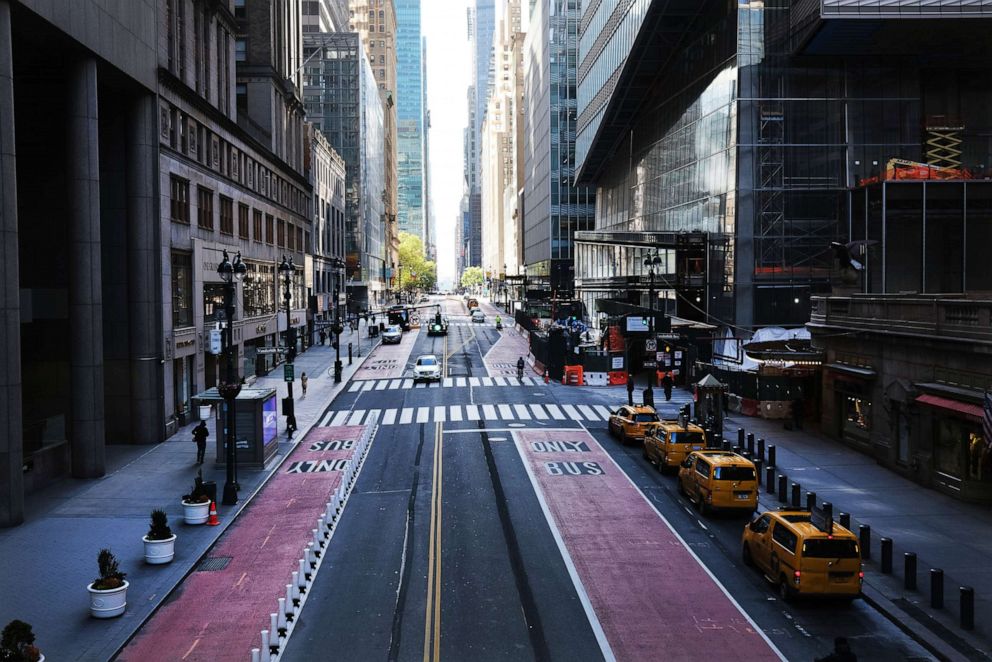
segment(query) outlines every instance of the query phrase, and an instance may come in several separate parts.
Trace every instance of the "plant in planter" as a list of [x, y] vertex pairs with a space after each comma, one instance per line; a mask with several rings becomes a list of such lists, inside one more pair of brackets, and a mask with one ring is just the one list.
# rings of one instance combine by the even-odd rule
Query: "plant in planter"
[[202, 479], [202, 470], [199, 470], [195, 479], [193, 488], [190, 493], [182, 496], [182, 504], [184, 511], [184, 519], [186, 524], [197, 525], [206, 523], [209, 517], [210, 497], [207, 492]]
[[34, 645], [35, 637], [31, 625], [19, 620], [13, 620], [4, 627], [0, 641], [0, 661], [7, 662], [43, 662], [44, 657]]
[[150, 564], [163, 564], [171, 562], [174, 557], [174, 545], [177, 537], [171, 530], [168, 524], [167, 514], [161, 509], [152, 510], [150, 528], [148, 532], [143, 538], [144, 545], [145, 561]]
[[124, 613], [126, 606], [126, 591], [129, 584], [125, 579], [126, 574], [119, 569], [118, 561], [114, 554], [108, 549], [102, 549], [98, 555], [99, 577], [88, 586], [91, 600], [90, 614], [97, 618], [110, 618], [118, 616]]

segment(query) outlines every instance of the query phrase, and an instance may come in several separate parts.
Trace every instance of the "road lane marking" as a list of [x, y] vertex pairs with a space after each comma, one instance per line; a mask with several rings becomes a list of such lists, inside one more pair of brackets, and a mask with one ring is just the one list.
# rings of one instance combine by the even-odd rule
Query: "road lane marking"
[[480, 420], [479, 410], [477, 405], [471, 404], [465, 406], [467, 418], [471, 421], [476, 421]]
[[363, 385], [362, 392], [367, 392], [372, 390], [374, 386], [375, 380], [369, 380], [365, 382], [363, 382]]
[[383, 425], [393, 425], [396, 419], [397, 411], [394, 407], [386, 410], [383, 419]]
[[389, 385], [389, 389], [392, 390], [400, 388], [401, 384], [402, 384], [402, 380], [398, 379], [395, 379], [390, 381]]
[[542, 406], [538, 404], [531, 404], [530, 406], [535, 416], [539, 420], [547, 420], [548, 416], [545, 412]]
[[493, 376], [493, 381], [496, 386], [505, 386], [509, 384], [506, 379], [502, 377], [498, 376]]
[[414, 388], [419, 389], [426, 388], [428, 384], [420, 382], [422, 383], [414, 383]]
[[458, 387], [465, 387], [466, 385], [466, 378], [464, 377], [458, 377], [456, 380], [455, 385]]
[[482, 380], [482, 385], [485, 386], [493, 386], [493, 379], [490, 377], [483, 377]]
[[433, 412], [435, 422], [446, 422], [446, 407], [442, 405], [440, 406], [435, 406]]
[[344, 425], [347, 419], [351, 412], [349, 411], [341, 411], [336, 414], [331, 424], [332, 426], [336, 427]]
[[400, 420], [400, 424], [403, 425], [410, 424], [412, 420], [413, 408], [403, 408], [401, 414]]
[[600, 420], [596, 413], [588, 405], [577, 405], [578, 410], [584, 415], [591, 421], [595, 421]]
[[384, 390], [386, 389], [388, 385], [388, 381], [386, 380], [380, 380], [376, 383], [375, 390], [379, 391]]
[[572, 405], [567, 404], [563, 404], [562, 408], [568, 415], [573, 420], [581, 422], [583, 419], [581, 415]]
[[594, 405], [595, 410], [599, 412], [602, 417], [606, 420], [608, 420], [612, 414], [611, 410], [605, 406], [601, 405]]
[[334, 413], [333, 411], [328, 411], [322, 418], [317, 427], [324, 427], [328, 426], [332, 417]]
[[514, 417], [509, 405], [505, 404], [499, 404], [498, 408], [500, 415], [503, 420], [513, 420]]
[[356, 392], [360, 390], [363, 386], [363, 382], [359, 381], [357, 381], [349, 388], [348, 392]]
[[454, 422], [463, 421], [461, 406], [457, 405], [451, 405], [450, 408], [450, 420]]
[[470, 377], [469, 380], [469, 385], [475, 387], [481, 386], [480, 385], [480, 381], [478, 377]]
[[486, 404], [482, 405], [483, 415], [486, 421], [499, 420], [496, 414], [496, 409], [491, 405]]
[[430, 409], [427, 407], [417, 407], [417, 423], [420, 424], [429, 422]]
[[518, 420], [530, 420], [531, 416], [527, 409], [526, 405], [518, 404], [512, 406], [516, 412]]
[[428, 577], [425, 616], [424, 652], [423, 658], [425, 662], [438, 662], [440, 649], [440, 617], [441, 583], [440, 579], [441, 565], [441, 498], [443, 475], [443, 437], [440, 423], [436, 424], [433, 463], [433, 474], [431, 492], [431, 504], [430, 535], [428, 555]]
[[407, 389], [412, 388], [413, 384], [413, 380], [411, 379], [404, 379], [402, 383], [402, 387], [403, 389]]
[[443, 381], [443, 386], [446, 387], [450, 387], [454, 384], [453, 378], [449, 377], [445, 377]]
[[358, 410], [354, 410], [354, 411], [348, 421], [348, 425], [360, 425], [366, 411], [367, 410], [362, 409]]

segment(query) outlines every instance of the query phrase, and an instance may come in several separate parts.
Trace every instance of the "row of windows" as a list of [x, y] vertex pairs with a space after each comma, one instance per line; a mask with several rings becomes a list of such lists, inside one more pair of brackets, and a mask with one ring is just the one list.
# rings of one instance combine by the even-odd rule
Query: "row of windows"
[[[310, 252], [310, 232], [289, 221], [274, 218], [271, 214], [265, 214], [263, 227], [263, 214], [261, 210], [251, 210], [248, 205], [239, 202], [237, 231], [240, 239], [275, 245], [292, 250]], [[190, 207], [190, 181], [176, 175], [170, 175], [170, 214], [173, 222], [189, 224], [191, 216]], [[201, 229], [213, 231], [215, 226], [214, 201], [214, 190], [198, 184], [197, 189], [197, 226]], [[231, 236], [235, 233], [233, 199], [219, 194], [219, 229], [221, 234]], [[250, 213], [253, 219], [251, 226], [254, 232], [250, 232], [249, 217]]]
[[230, 34], [208, 8], [200, 3], [192, 3], [193, 23], [191, 31], [187, 30], [186, 0], [166, 0], [167, 52], [167, 68], [185, 82], [187, 73], [187, 38], [191, 36], [193, 43], [193, 87], [206, 101], [210, 102], [213, 88], [210, 78], [212, 62], [215, 66], [216, 75], [217, 105], [225, 114], [229, 113], [229, 88], [233, 79], [228, 55], [231, 42]]
[[309, 216], [310, 196], [302, 189], [277, 174], [187, 115], [170, 105], [164, 105], [161, 110], [161, 138], [162, 142], [226, 177], [250, 189], [256, 193], [301, 215]]

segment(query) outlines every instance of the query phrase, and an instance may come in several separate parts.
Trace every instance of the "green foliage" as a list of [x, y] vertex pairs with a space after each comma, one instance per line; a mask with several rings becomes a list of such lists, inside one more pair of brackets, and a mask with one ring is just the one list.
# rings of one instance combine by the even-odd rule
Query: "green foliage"
[[480, 267], [471, 266], [464, 269], [461, 279], [461, 285], [464, 287], [473, 287], [482, 285], [485, 281], [483, 269]]
[[187, 503], [204, 503], [210, 500], [209, 496], [206, 491], [202, 478], [202, 470], [198, 470], [197, 475], [194, 480], [194, 486], [189, 494], [183, 495], [182, 500]]
[[162, 540], [166, 540], [172, 537], [172, 531], [168, 524], [167, 514], [163, 510], [157, 509], [152, 511], [151, 516], [151, 523], [149, 531], [146, 537], [151, 541]]
[[436, 263], [425, 259], [423, 241], [415, 235], [409, 233], [401, 232], [399, 236], [399, 260], [394, 287], [405, 291], [424, 290], [432, 290], [436, 285]]
[[14, 619], [4, 627], [0, 641], [0, 661], [9, 662], [37, 662], [40, 658], [40, 651], [34, 646], [35, 636], [29, 623]]
[[97, 590], [107, 590], [122, 587], [127, 573], [120, 571], [118, 561], [113, 553], [108, 549], [101, 549], [98, 555], [98, 564], [100, 576], [93, 582], [92, 587]]

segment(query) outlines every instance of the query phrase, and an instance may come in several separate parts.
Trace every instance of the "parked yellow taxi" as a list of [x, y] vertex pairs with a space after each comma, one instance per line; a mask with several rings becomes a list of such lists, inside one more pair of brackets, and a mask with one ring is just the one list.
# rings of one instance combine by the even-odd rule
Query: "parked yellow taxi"
[[733, 452], [719, 450], [703, 451], [692, 451], [680, 466], [678, 482], [679, 491], [695, 503], [701, 514], [706, 514], [713, 509], [742, 509], [752, 512], [756, 509], [758, 500], [756, 474], [754, 464], [749, 460]]
[[798, 596], [842, 597], [852, 599], [860, 595], [864, 576], [858, 538], [850, 531], [836, 523], [801, 509], [785, 508], [756, 516], [744, 529], [742, 541], [742, 556], [745, 564], [757, 566], [764, 574], [767, 580], [776, 586], [780, 597], [785, 601]]
[[690, 452], [706, 449], [706, 439], [704, 430], [700, 426], [689, 423], [681, 425], [679, 421], [663, 420], [660, 425], [650, 430], [644, 439], [644, 457], [655, 465], [659, 472], [665, 473], [671, 470], [677, 470]]
[[637, 405], [633, 406], [622, 406], [611, 414], [608, 423], [609, 433], [617, 437], [625, 444], [631, 441], [642, 441], [649, 430], [660, 425], [660, 420], [654, 408], [646, 405]]

